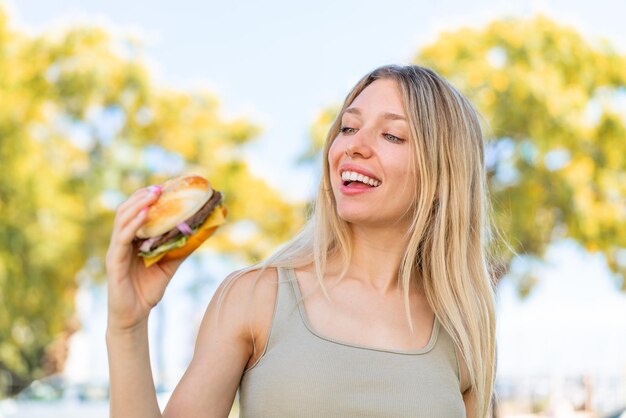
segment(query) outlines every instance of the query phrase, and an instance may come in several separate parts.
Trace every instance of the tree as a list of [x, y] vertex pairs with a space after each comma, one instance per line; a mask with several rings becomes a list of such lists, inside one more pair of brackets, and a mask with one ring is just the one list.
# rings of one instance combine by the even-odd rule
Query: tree
[[[591, 43], [573, 29], [558, 24], [543, 16], [528, 19], [500, 19], [480, 29], [465, 28], [441, 34], [435, 42], [420, 49], [413, 63], [432, 68], [447, 78], [470, 98], [484, 119], [487, 139], [486, 162], [496, 225], [515, 252], [500, 247], [493, 249], [506, 272], [515, 253], [530, 260], [541, 260], [548, 245], [558, 239], [573, 238], [588, 250], [603, 252], [622, 289], [626, 291], [626, 111], [626, 57], [617, 53], [606, 41]], [[524, 295], [531, 291], [536, 279], [530, 270], [515, 277], [519, 292]], [[333, 118], [326, 114], [334, 109], [327, 109], [314, 124], [314, 133], [326, 130]], [[313, 141], [312, 147], [319, 149], [319, 138]]]
[[206, 245], [234, 258], [256, 261], [303, 224], [303, 206], [287, 202], [263, 181], [252, 176], [242, 156], [244, 148], [259, 132], [259, 128], [245, 119], [225, 120], [219, 115], [219, 101], [206, 91], [183, 92], [163, 89], [153, 85], [143, 60], [140, 42], [129, 38], [119, 39], [99, 28], [77, 27], [61, 32], [32, 37], [11, 29], [8, 15], [0, 9], [0, 182], [0, 391], [14, 393], [34, 379], [61, 370], [66, 340], [77, 326], [74, 316], [74, 298], [78, 281], [86, 277], [103, 279], [103, 260], [111, 229], [115, 206], [134, 190], [184, 172], [197, 172], [210, 178], [215, 188], [224, 192], [230, 220]]
[[[541, 16], [530, 19], [506, 19], [495, 21], [482, 30], [466, 29], [442, 34], [436, 42], [422, 49], [415, 58], [415, 62], [431, 67], [450, 79], [468, 95], [488, 122], [487, 131], [492, 137], [487, 150], [487, 165], [495, 207], [496, 223], [516, 252], [541, 260], [550, 242], [565, 238], [574, 239], [589, 251], [600, 251], [605, 255], [611, 269], [621, 281], [621, 289], [626, 291], [626, 181], [626, 115], [619, 105], [626, 95], [626, 57], [619, 54], [606, 42], [590, 43], [574, 30]], [[528, 273], [520, 278], [520, 290], [523, 295], [531, 290], [535, 279]], [[500, 252], [500, 258], [509, 263], [507, 252]]]

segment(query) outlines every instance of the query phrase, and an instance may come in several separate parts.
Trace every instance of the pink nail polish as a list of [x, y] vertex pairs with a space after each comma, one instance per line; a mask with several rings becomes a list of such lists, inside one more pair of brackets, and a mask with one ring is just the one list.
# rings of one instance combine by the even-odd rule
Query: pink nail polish
[[148, 191], [153, 194], [157, 194], [161, 192], [162, 191], [162, 187], [157, 185], [151, 185], [153, 186], [149, 186]]

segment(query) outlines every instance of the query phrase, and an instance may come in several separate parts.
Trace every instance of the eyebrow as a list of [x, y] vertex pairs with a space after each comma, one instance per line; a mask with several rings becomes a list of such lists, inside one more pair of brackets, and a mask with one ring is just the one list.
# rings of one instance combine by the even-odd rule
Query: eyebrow
[[[406, 117], [405, 117], [401, 115], [389, 112], [386, 112], [382, 114], [382, 118], [388, 120], [396, 120], [407, 121]], [[361, 111], [357, 108], [350, 107], [350, 108], [345, 109], [344, 113], [349, 113], [361, 116]]]

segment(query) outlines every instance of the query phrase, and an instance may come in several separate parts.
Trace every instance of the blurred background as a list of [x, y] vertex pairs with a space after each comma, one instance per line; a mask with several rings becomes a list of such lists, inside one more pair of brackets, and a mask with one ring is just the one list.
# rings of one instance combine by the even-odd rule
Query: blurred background
[[346, 92], [363, 74], [380, 65], [414, 63], [434, 68], [470, 97], [482, 115], [488, 141], [486, 158], [496, 223], [513, 248], [493, 248], [497, 258], [498, 367], [496, 417], [625, 417], [626, 401], [626, 49], [625, 3], [616, 1], [387, 0], [292, 2], [279, 0], [226, 2], [82, 1], [0, 1], [0, 417], [107, 417], [106, 300], [103, 262], [116, 206], [136, 189], [188, 171], [203, 174], [225, 193], [230, 221], [182, 267], [150, 320], [152, 362], [160, 401], [163, 405], [191, 358], [198, 325], [215, 288], [227, 273], [262, 258], [300, 229], [319, 180], [320, 146]]

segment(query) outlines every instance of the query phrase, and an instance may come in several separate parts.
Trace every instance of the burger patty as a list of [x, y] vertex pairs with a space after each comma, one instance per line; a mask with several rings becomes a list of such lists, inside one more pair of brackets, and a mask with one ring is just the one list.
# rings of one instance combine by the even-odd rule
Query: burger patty
[[[193, 230], [202, 224], [217, 205], [221, 202], [222, 194], [215, 190], [212, 196], [201, 209], [184, 222]], [[176, 227], [175, 227], [164, 234], [150, 246], [149, 252], [165, 243], [178, 238], [184, 234]]]

